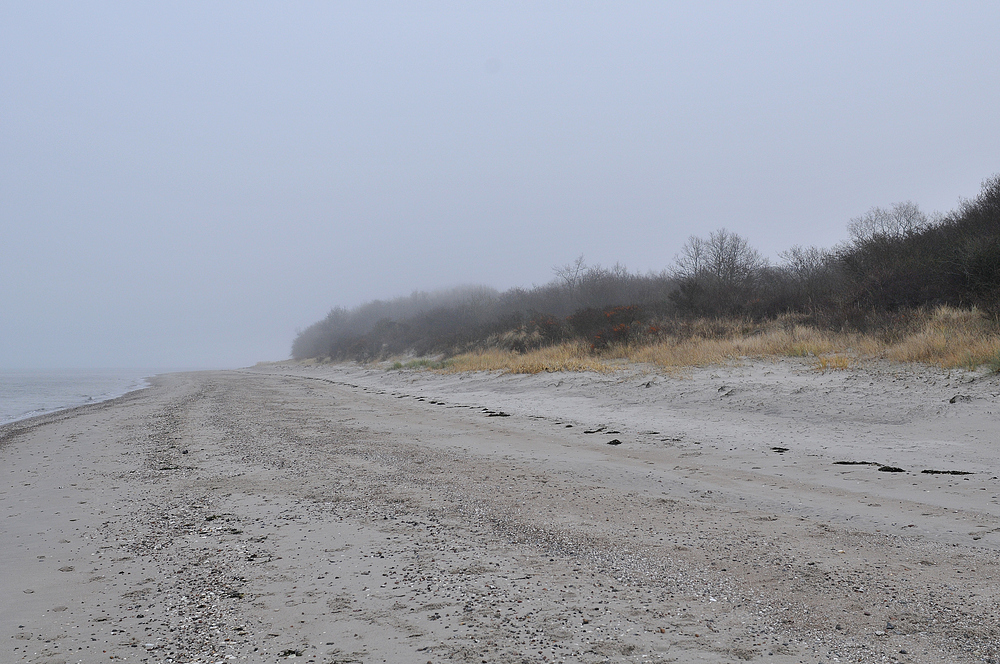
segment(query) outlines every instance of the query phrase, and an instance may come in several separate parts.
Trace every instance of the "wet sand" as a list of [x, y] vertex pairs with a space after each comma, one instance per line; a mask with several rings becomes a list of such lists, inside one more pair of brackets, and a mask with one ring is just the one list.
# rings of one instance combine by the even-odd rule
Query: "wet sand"
[[0, 427], [0, 561], [0, 631], [3, 662], [619, 662], [1000, 662], [1000, 414], [998, 377], [895, 365], [818, 374], [804, 362], [786, 360], [697, 370], [678, 378], [631, 370], [616, 374], [452, 375], [343, 366], [268, 365], [245, 371], [172, 374], [156, 378], [152, 387], [113, 401]]

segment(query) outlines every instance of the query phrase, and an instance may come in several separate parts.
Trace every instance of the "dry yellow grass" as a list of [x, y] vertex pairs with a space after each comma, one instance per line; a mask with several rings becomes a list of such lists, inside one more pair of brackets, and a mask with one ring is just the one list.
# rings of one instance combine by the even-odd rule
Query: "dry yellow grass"
[[668, 335], [594, 351], [583, 342], [568, 342], [521, 353], [509, 350], [493, 349], [465, 353], [447, 360], [441, 368], [446, 371], [498, 371], [527, 374], [564, 371], [610, 372], [635, 363], [651, 365], [670, 371], [687, 368], [735, 363], [747, 358], [790, 357], [815, 358], [816, 370], [844, 370], [872, 359], [885, 359], [901, 362], [916, 362], [948, 368], [974, 369], [985, 364], [1000, 371], [1000, 327], [974, 311], [941, 307], [932, 311], [916, 312], [908, 328], [915, 331], [897, 330], [882, 336], [821, 330], [795, 323], [791, 317], [760, 325], [742, 321], [694, 321], [684, 337]]
[[848, 370], [852, 365], [852, 360], [849, 356], [842, 355], [824, 355], [817, 358], [817, 364], [815, 368], [819, 371], [836, 370]]
[[1000, 335], [995, 324], [981, 316], [976, 310], [960, 310], [947, 307], [940, 307], [934, 311], [921, 330], [888, 347], [884, 355], [889, 359], [902, 362], [917, 362], [935, 365], [945, 368], [959, 368], [974, 369], [984, 364], [995, 365], [1000, 359]]
[[522, 353], [499, 349], [492, 349], [461, 354], [449, 359], [444, 370], [457, 372], [466, 371], [502, 371], [507, 373], [532, 374], [546, 372], [579, 371], [607, 372], [614, 369], [606, 360], [589, 352], [588, 348], [582, 343], [574, 342], [545, 347]]
[[710, 338], [696, 337], [684, 339], [668, 337], [652, 342], [613, 346], [600, 352], [594, 352], [586, 344], [579, 342], [565, 343], [521, 353], [507, 350], [494, 349], [465, 353], [449, 359], [444, 367], [446, 371], [499, 371], [528, 374], [562, 371], [586, 371], [609, 372], [631, 363], [647, 364], [670, 370], [738, 362], [742, 359], [781, 356], [805, 357], [837, 352], [849, 352], [851, 342], [858, 346], [858, 335], [836, 335], [797, 325], [789, 330], [773, 330], [759, 334], [726, 338]]
[[642, 362], [669, 369], [737, 362], [744, 358], [787, 357], [819, 357], [822, 368], [841, 367], [845, 362], [829, 358], [868, 354], [878, 345], [875, 340], [864, 335], [827, 332], [799, 325], [786, 328], [759, 329], [748, 335], [736, 334], [721, 338], [694, 337], [687, 339], [666, 338], [655, 342], [611, 349], [610, 353], [615, 357], [635, 362]]

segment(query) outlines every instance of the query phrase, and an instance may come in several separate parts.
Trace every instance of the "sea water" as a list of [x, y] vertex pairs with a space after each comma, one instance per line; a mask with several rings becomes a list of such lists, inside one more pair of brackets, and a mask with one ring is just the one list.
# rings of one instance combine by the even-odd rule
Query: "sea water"
[[0, 424], [77, 406], [108, 400], [148, 385], [146, 378], [161, 372], [152, 370], [128, 369], [16, 370], [0, 369]]

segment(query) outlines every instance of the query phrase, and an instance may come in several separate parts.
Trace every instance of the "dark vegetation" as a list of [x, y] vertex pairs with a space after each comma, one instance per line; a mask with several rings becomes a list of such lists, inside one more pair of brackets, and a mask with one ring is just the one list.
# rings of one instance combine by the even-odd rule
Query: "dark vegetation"
[[943, 305], [959, 308], [976, 307], [993, 320], [1000, 318], [1000, 175], [986, 181], [978, 198], [962, 202], [954, 212], [930, 218], [911, 202], [871, 210], [849, 223], [850, 241], [832, 249], [794, 247], [783, 253], [781, 264], [771, 265], [742, 237], [723, 228], [705, 238], [691, 237], [668, 270], [647, 274], [631, 273], [623, 267], [586, 266], [582, 257], [556, 270], [556, 278], [549, 284], [500, 292], [486, 287], [467, 287], [431, 294], [419, 292], [389, 301], [374, 301], [352, 309], [335, 308], [327, 316], [299, 333], [292, 346], [292, 357], [369, 360], [404, 354], [447, 356], [475, 349], [495, 347], [522, 352], [567, 340], [585, 340], [596, 353], [607, 346], [668, 334], [683, 337], [712, 328], [705, 321], [719, 320], [720, 335], [733, 329], [720, 321], [736, 319], [759, 321], [796, 313], [803, 322], [823, 329], [870, 332], [904, 329], [914, 309]]

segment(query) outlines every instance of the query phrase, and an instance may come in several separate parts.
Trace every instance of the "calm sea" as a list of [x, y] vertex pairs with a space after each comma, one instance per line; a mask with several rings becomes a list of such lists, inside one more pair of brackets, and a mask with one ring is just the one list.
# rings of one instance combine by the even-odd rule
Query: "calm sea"
[[114, 398], [147, 385], [145, 379], [163, 371], [133, 369], [95, 370], [10, 370], [0, 369], [0, 424], [59, 410]]

